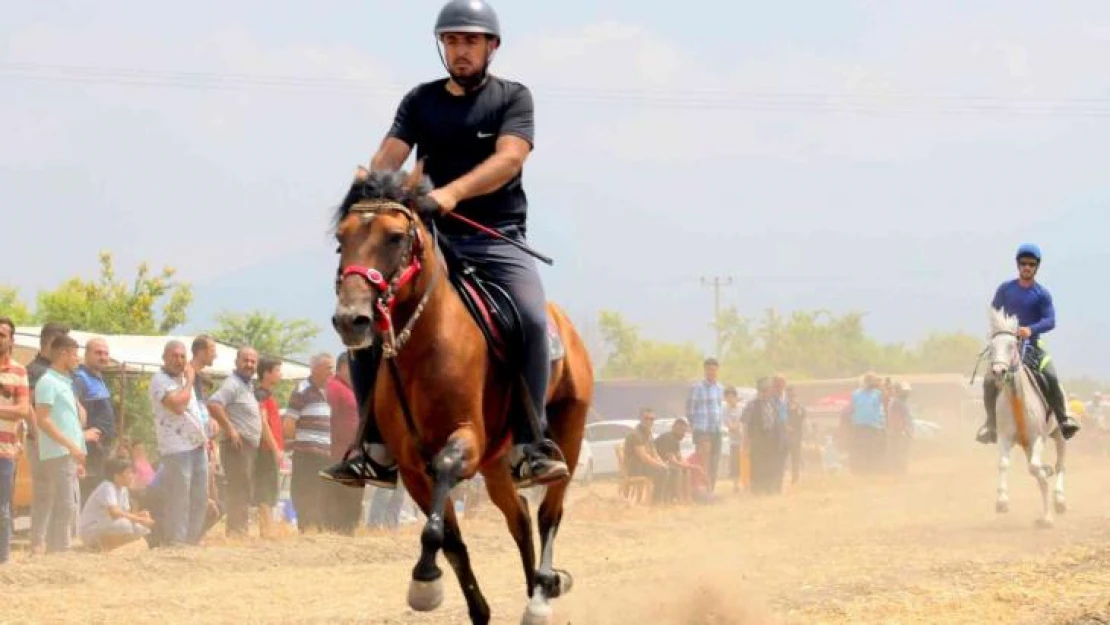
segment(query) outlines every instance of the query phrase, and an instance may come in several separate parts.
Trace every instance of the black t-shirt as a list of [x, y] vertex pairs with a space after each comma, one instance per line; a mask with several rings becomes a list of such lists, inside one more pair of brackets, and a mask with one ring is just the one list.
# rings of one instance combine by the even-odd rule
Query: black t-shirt
[[[471, 171], [494, 153], [499, 135], [515, 135], [534, 145], [533, 99], [529, 89], [520, 83], [490, 76], [485, 85], [473, 92], [457, 97], [446, 90], [446, 78], [419, 85], [406, 94], [399, 105], [389, 135], [415, 147], [417, 159], [426, 157], [424, 171], [436, 187], [444, 186]], [[455, 209], [457, 213], [494, 228], [509, 226], [526, 226], [527, 200], [522, 183], [522, 176], [519, 172], [501, 188], [491, 193], [460, 202]], [[453, 220], [438, 220], [442, 231], [473, 234], [473, 230]]]
[[654, 448], [654, 442], [652, 439], [650, 431], [646, 430], [641, 426], [637, 426], [634, 430], [627, 435], [624, 442], [624, 451], [626, 472], [631, 476], [640, 476], [648, 474], [648, 465], [636, 454], [635, 449], [639, 447], [644, 447], [646, 452], [650, 455]]
[[673, 431], [669, 431], [661, 434], [655, 439], [655, 446], [658, 453], [663, 459], [670, 460], [677, 460], [681, 461], [681, 444], [677, 434]]

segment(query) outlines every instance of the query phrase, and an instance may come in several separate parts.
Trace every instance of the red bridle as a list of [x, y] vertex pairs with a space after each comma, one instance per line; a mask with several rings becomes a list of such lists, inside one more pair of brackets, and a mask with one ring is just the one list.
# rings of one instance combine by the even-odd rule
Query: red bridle
[[350, 211], [366, 214], [378, 214], [388, 210], [400, 212], [410, 220], [410, 227], [407, 237], [407, 249], [402, 255], [402, 265], [388, 281], [382, 272], [375, 268], [358, 265], [350, 265], [340, 269], [336, 284], [337, 292], [343, 279], [351, 275], [360, 276], [379, 292], [374, 304], [376, 314], [375, 329], [382, 334], [390, 332], [393, 328], [392, 314], [396, 299], [396, 293], [418, 277], [422, 269], [420, 260], [422, 252], [422, 242], [415, 215], [406, 207], [398, 203], [382, 201], [359, 203], [352, 207]]

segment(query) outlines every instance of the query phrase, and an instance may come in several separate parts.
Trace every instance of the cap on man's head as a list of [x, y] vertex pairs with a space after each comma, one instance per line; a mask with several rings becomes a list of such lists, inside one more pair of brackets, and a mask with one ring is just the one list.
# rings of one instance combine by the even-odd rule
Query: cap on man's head
[[719, 366], [719, 363], [717, 359], [713, 357], [709, 357], [704, 360], [703, 366]]

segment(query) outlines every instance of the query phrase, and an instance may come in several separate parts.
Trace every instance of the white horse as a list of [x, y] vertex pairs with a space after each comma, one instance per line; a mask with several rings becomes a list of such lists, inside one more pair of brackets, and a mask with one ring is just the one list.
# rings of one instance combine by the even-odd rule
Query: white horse
[[[991, 362], [989, 375], [993, 376], [999, 390], [996, 403], [998, 445], [1000, 454], [996, 511], [1001, 514], [1009, 511], [1009, 499], [1007, 477], [1012, 447], [1016, 444], [1022, 448], [1028, 462], [1028, 470], [1037, 481], [1043, 499], [1043, 515], [1036, 523], [1038, 527], [1047, 528], [1054, 526], [1054, 514], [1062, 514], [1067, 510], [1064, 488], [1066, 447], [1056, 419], [1050, 416], [1047, 402], [1034, 379], [1033, 374], [1022, 358], [1022, 343], [1017, 333], [1019, 326], [1017, 318], [1006, 314], [1003, 310], [990, 308], [991, 336], [988, 350]], [[1055, 442], [1056, 458], [1055, 466], [1046, 465], [1043, 459], [1048, 438]], [[1049, 479], [1055, 474], [1056, 478], [1052, 506], [1049, 500]]]

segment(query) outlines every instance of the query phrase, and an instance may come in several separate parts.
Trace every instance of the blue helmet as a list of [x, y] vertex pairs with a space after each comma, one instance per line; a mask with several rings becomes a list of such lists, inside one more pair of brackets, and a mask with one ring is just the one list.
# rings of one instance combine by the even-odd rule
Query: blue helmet
[[1016, 253], [1015, 259], [1019, 260], [1023, 257], [1027, 256], [1031, 256], [1039, 263], [1042, 261], [1042, 256], [1040, 248], [1036, 245], [1031, 243], [1025, 243], [1020, 245]]

